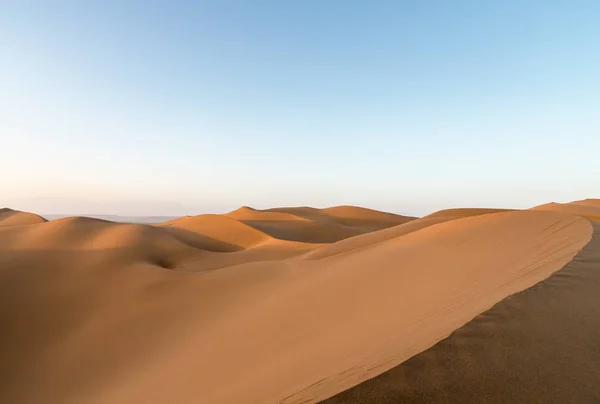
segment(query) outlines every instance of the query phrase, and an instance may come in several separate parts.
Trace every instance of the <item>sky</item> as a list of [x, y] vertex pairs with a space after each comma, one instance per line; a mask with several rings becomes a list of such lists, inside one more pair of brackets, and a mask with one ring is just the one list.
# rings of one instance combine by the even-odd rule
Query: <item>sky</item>
[[468, 206], [524, 208], [552, 201], [562, 202], [600, 195], [600, 1], [507, 0], [428, 0], [360, 1], [350, 0], [88, 1], [0, 0], [0, 205], [42, 213], [145, 215], [178, 215], [229, 211], [245, 204], [254, 207], [355, 205], [419, 216], [445, 207]]

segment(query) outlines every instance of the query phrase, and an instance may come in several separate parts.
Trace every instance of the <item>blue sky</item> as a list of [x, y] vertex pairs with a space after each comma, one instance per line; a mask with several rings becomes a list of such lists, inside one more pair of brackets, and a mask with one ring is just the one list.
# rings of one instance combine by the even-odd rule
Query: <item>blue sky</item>
[[160, 1], [8, 1], [0, 2], [0, 187], [0, 204], [45, 213], [92, 213], [138, 215], [176, 215], [229, 210], [245, 204], [260, 208], [285, 205], [323, 206], [353, 204], [417, 215], [452, 206], [528, 207], [536, 204], [600, 196], [600, 3], [596, 1], [418, 1], [284, 0]]

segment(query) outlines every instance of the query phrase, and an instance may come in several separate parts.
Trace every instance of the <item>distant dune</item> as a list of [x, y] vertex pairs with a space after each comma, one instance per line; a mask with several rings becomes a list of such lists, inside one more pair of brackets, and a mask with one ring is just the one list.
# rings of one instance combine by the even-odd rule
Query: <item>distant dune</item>
[[46, 221], [46, 219], [38, 215], [31, 213], [14, 210], [7, 208], [0, 208], [0, 226], [24, 225], [29, 224], [41, 223]]
[[72, 217], [49, 221], [30, 213], [0, 209], [0, 290], [4, 304], [0, 305], [0, 403], [88, 404], [175, 403], [187, 404], [290, 403], [446, 403], [581, 402], [583, 395], [600, 398], [600, 353], [596, 353], [600, 280], [593, 270], [600, 268], [599, 240], [600, 199], [545, 205], [522, 211], [498, 209], [448, 209], [418, 219], [352, 206], [326, 208], [294, 207], [260, 210], [244, 207], [223, 215], [188, 216], [151, 225], [113, 222], [94, 218]]
[[[178, 216], [134, 216], [114, 215], [92, 214], [85, 214], [83, 215], [77, 215], [86, 217], [125, 223], [147, 224], [151, 224], [163, 222], [171, 220], [178, 218]], [[53, 220], [75, 216], [72, 214], [43, 214], [44, 217], [49, 220]]]

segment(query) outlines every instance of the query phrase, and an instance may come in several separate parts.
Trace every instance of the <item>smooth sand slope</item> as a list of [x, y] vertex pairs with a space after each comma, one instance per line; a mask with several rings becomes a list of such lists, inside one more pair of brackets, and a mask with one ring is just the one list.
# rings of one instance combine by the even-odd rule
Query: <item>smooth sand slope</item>
[[47, 221], [42, 217], [38, 215], [26, 212], [23, 212], [6, 208], [0, 208], [0, 226], [22, 225], [40, 223]]
[[541, 211], [452, 210], [416, 219], [348, 206], [325, 209], [283, 208], [260, 211], [245, 207], [228, 214], [187, 217], [153, 226], [115, 223], [96, 219], [70, 218], [43, 223], [0, 227], [0, 323], [4, 332], [0, 334], [0, 402], [15, 403], [280, 403], [313, 403], [331, 397], [393, 368], [430, 347], [506, 297], [533, 286], [570, 262], [592, 237], [590, 221], [568, 213]]
[[587, 199], [580, 201], [576, 201], [568, 203], [551, 203], [542, 205], [532, 208], [532, 210], [544, 210], [569, 213], [581, 216], [594, 221], [600, 221], [600, 199]]
[[448, 403], [540, 403], [551, 404], [600, 402], [600, 353], [598, 349], [600, 308], [600, 225], [596, 222], [592, 239], [577, 256], [559, 271], [531, 288], [507, 298], [479, 316], [433, 347], [380, 375], [322, 402], [327, 404]]
[[419, 219], [408, 221], [388, 229], [369, 233], [339, 241], [330, 245], [325, 246], [305, 256], [309, 259], [319, 259], [371, 246], [390, 239], [399, 237], [436, 224], [462, 218], [509, 211], [506, 209], [495, 209], [459, 208], [439, 211]]

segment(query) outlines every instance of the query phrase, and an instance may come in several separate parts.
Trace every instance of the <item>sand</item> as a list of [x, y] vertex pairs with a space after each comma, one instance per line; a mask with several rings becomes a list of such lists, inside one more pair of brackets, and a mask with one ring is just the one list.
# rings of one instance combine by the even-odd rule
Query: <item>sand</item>
[[594, 221], [600, 221], [600, 199], [587, 199], [580, 201], [576, 201], [568, 203], [551, 203], [537, 206], [530, 209], [535, 210], [543, 210], [569, 213], [585, 217]]
[[[0, 336], [0, 403], [30, 403], [315, 403], [334, 396], [335, 402], [397, 402], [397, 397], [413, 397], [414, 402], [457, 402], [480, 393], [485, 383], [473, 376], [474, 389], [470, 390], [466, 381], [453, 397], [443, 383], [451, 383], [446, 364], [421, 372], [421, 381], [382, 378], [447, 343], [492, 311], [551, 282], [565, 271], [555, 272], [583, 260], [593, 267], [598, 261], [592, 250], [596, 242], [587, 210], [584, 218], [569, 212], [537, 209], [526, 211], [453, 209], [418, 219], [344, 205], [324, 210], [306, 207], [260, 210], [244, 207], [227, 214], [186, 217], [155, 225], [125, 224], [89, 218], [70, 218], [0, 226], [0, 323], [4, 332]], [[546, 324], [545, 334], [552, 333], [554, 319], [546, 313], [545, 321], [517, 321], [513, 330], [497, 339], [498, 349], [526, 350], [543, 365], [554, 358], [513, 333], [529, 334], [528, 328]], [[519, 397], [499, 381], [494, 403]], [[514, 307], [545, 309], [545, 296]], [[591, 346], [581, 343], [571, 361], [576, 365]], [[509, 366], [501, 351], [490, 358], [504, 367]], [[478, 361], [468, 346], [460, 358]], [[587, 387], [599, 383], [588, 367]], [[555, 377], [573, 378], [555, 368]], [[596, 203], [586, 203], [579, 206], [594, 209]], [[595, 326], [590, 317], [586, 326]]]
[[7, 208], [0, 208], [0, 226], [4, 226], [23, 225], [29, 224], [42, 223], [46, 221], [46, 219], [38, 215], [26, 212], [17, 211]]
[[547, 279], [522, 292], [509, 297], [482, 314], [433, 347], [378, 376], [322, 402], [327, 404], [440, 403], [542, 403], [600, 403], [600, 351], [597, 346], [600, 339], [600, 293], [600, 225], [596, 223], [593, 238], [577, 256], [562, 269]]

